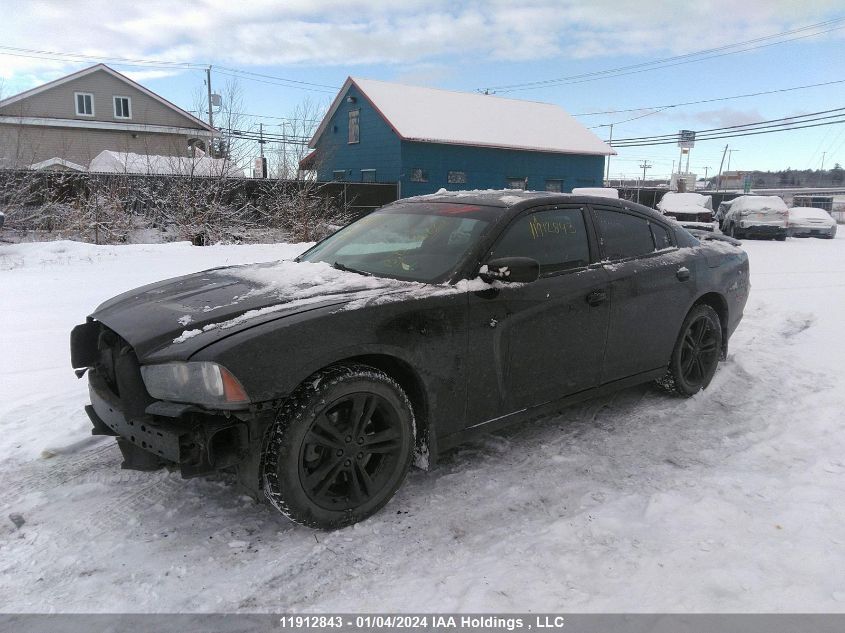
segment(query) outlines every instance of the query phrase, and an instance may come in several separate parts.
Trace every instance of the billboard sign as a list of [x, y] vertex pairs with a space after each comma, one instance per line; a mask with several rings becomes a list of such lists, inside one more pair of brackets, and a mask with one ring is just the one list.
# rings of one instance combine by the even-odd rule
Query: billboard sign
[[685, 149], [689, 149], [694, 147], [695, 141], [696, 132], [692, 130], [680, 130], [678, 136], [678, 146]]

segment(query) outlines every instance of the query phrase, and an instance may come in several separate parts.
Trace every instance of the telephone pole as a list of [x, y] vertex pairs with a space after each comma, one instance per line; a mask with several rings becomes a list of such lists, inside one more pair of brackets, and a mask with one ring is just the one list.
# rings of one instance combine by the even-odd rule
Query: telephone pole
[[[606, 177], [605, 179], [608, 187], [610, 185], [609, 176], [610, 165], [610, 161], [611, 155], [608, 155], [606, 161]], [[609, 124], [610, 131], [608, 143], [609, 145], [612, 144], [613, 124]]]
[[726, 144], [720, 164], [716, 190], [719, 191], [721, 187], [722, 181], [722, 168], [724, 164], [725, 158], [728, 151], [729, 145]]
[[[647, 161], [649, 160], [644, 160], [639, 166], [643, 171], [643, 177], [641, 182], [644, 184], [647, 169], [649, 169], [653, 166]], [[638, 183], [637, 194], [637, 201], [639, 204], [640, 198], [640, 187]]]
[[[211, 66], [210, 64], [206, 70], [207, 78], [206, 76], [208, 105], [208, 116], [209, 126], [213, 128], [213, 117], [212, 98], [211, 75]], [[208, 148], [208, 155], [212, 157], [214, 156], [213, 151], [214, 138], [212, 132], [211, 142]]]

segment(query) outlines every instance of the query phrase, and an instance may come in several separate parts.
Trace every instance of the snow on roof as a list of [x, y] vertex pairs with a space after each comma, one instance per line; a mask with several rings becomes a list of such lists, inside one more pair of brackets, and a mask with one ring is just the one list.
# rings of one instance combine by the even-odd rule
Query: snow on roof
[[826, 211], [822, 209], [811, 207], [794, 207], [789, 209], [789, 213], [790, 217], [805, 219], [820, 219], [833, 220], [832, 216]]
[[470, 93], [459, 92], [349, 77], [309, 144], [313, 147], [341, 103], [349, 87], [354, 84], [370, 101], [401, 138], [405, 140], [577, 154], [610, 155], [617, 153], [558, 105]]
[[594, 187], [579, 187], [572, 189], [572, 195], [579, 195], [605, 197], [616, 199], [620, 198], [618, 190], [614, 188]]
[[657, 206], [659, 209], [665, 206], [671, 206], [672, 208], [683, 207], [698, 207], [711, 208], [712, 202], [712, 196], [689, 192], [670, 192], [664, 194]]
[[195, 157], [182, 157], [139, 154], [104, 150], [92, 160], [89, 168], [91, 172], [145, 174], [171, 174], [205, 176], [243, 176], [243, 171], [229, 160], [211, 158], [198, 150]]
[[72, 171], [84, 172], [88, 170], [85, 167], [81, 165], [68, 160], [57, 157], [54, 157], [49, 159], [31, 164], [28, 169], [35, 170], [48, 169], [52, 167], [63, 167]]
[[737, 211], [776, 210], [787, 211], [787, 207], [784, 201], [778, 196], [741, 196], [733, 200], [731, 207], [731, 211]]

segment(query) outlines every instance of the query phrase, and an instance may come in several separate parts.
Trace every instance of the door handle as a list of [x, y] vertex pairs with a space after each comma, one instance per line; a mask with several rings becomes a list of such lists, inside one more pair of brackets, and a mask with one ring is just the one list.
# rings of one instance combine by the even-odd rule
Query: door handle
[[607, 293], [602, 290], [594, 290], [587, 295], [586, 298], [587, 303], [592, 306], [597, 306], [603, 303], [607, 300]]
[[690, 279], [690, 270], [685, 267], [680, 267], [676, 273], [676, 277], [681, 281], [686, 281]]

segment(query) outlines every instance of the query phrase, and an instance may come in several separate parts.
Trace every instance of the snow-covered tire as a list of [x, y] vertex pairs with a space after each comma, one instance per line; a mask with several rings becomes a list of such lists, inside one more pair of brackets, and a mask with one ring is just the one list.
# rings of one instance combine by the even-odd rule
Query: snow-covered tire
[[716, 371], [721, 353], [723, 335], [719, 316], [711, 306], [700, 303], [692, 308], [683, 322], [665, 375], [656, 381], [657, 385], [665, 391], [687, 397], [692, 396], [708, 386]]
[[385, 505], [403, 482], [412, 459], [415, 442], [414, 416], [412, 406], [401, 386], [381, 370], [362, 364], [350, 363], [331, 366], [316, 373], [303, 382], [283, 404], [268, 435], [262, 463], [264, 493], [274, 507], [291, 520], [305, 526], [329, 530], [347, 526], [369, 517]]

